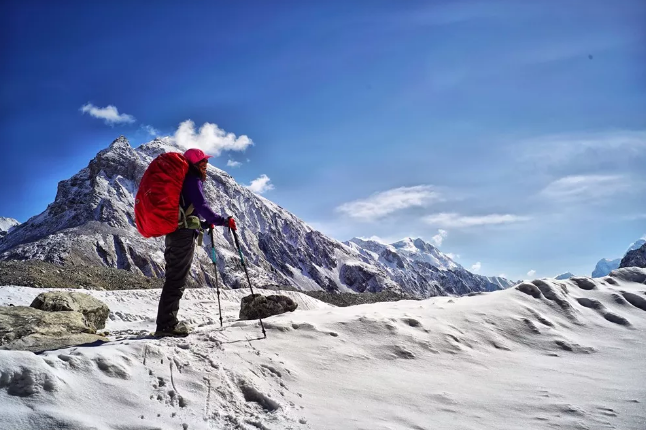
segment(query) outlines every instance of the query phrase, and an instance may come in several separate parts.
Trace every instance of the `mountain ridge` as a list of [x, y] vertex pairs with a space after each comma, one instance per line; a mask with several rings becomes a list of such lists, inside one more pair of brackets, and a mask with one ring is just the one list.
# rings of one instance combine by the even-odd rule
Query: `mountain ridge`
[[[241, 245], [255, 286], [272, 285], [290, 286], [303, 290], [316, 290], [357, 292], [400, 291], [420, 297], [444, 294], [465, 294], [476, 291], [490, 291], [503, 288], [485, 277], [470, 273], [432, 246], [418, 239], [389, 250], [382, 263], [356, 244], [352, 246], [327, 237], [276, 204], [240, 185], [227, 172], [210, 165], [204, 187], [205, 196], [215, 211], [225, 215], [234, 215], [240, 226]], [[162, 277], [164, 273], [163, 238], [143, 239], [137, 231], [133, 217], [133, 204], [139, 181], [150, 162], [160, 153], [181, 150], [170, 138], [155, 139], [134, 149], [122, 135], [101, 151], [81, 170], [70, 178], [59, 182], [56, 197], [46, 210], [13, 229], [0, 243], [0, 260], [38, 259], [62, 265], [100, 265], [119, 268], [152, 277]], [[214, 233], [221, 281], [229, 288], [247, 287], [247, 283], [227, 230], [217, 228]], [[198, 248], [190, 275], [195, 284], [213, 286], [215, 282], [212, 262], [204, 248]], [[393, 268], [388, 259], [397, 260], [396, 255], [402, 260], [401, 265], [415, 270], [407, 274]]]

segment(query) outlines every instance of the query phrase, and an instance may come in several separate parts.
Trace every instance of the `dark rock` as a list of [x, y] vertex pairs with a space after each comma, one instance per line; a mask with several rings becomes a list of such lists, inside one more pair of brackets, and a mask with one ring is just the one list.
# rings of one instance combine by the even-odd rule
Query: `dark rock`
[[239, 317], [242, 320], [250, 320], [262, 318], [266, 318], [271, 316], [293, 311], [299, 306], [289, 297], [280, 295], [274, 295], [264, 296], [260, 294], [254, 294], [244, 297], [241, 301], [241, 307]]
[[66, 311], [75, 311], [80, 313], [84, 316], [88, 327], [96, 331], [105, 327], [105, 323], [110, 311], [106, 304], [88, 294], [73, 292], [46, 292], [38, 295], [31, 304], [30, 306], [34, 308], [49, 312]]
[[627, 252], [621, 261], [619, 266], [620, 268], [633, 267], [646, 268], [646, 242], [640, 248]]

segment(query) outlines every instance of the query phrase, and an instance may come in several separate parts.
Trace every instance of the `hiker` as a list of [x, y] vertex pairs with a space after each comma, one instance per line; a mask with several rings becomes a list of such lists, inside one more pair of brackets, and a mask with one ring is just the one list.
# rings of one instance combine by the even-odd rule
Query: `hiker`
[[203, 192], [203, 183], [206, 179], [208, 160], [211, 156], [205, 154], [202, 150], [194, 148], [186, 151], [184, 156], [190, 166], [184, 180], [180, 197], [180, 210], [178, 228], [165, 236], [165, 251], [164, 255], [166, 264], [165, 280], [158, 307], [156, 336], [186, 336], [189, 331], [186, 323], [177, 321], [177, 315], [194, 254], [196, 237], [201, 242], [202, 230], [214, 226], [226, 226], [236, 231], [235, 220], [231, 217], [224, 217], [216, 214], [209, 206], [205, 199]]

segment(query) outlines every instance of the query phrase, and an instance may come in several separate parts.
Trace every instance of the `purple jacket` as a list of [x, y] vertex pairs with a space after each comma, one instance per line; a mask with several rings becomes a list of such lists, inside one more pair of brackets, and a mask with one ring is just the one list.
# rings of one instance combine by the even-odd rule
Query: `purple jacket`
[[226, 218], [216, 214], [209, 206], [204, 197], [202, 180], [193, 173], [189, 171], [185, 178], [181, 194], [184, 200], [184, 210], [191, 204], [193, 204], [194, 210], [193, 214], [204, 220], [209, 224], [212, 224], [216, 226], [224, 226], [228, 222]]

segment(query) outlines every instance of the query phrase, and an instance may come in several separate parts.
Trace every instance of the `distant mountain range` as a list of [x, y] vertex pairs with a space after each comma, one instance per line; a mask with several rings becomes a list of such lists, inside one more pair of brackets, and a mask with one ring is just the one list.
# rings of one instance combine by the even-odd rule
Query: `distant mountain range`
[[[357, 292], [391, 290], [417, 297], [496, 290], [510, 287], [514, 282], [498, 277], [489, 278], [469, 272], [435, 247], [419, 239], [408, 238], [389, 245], [356, 238], [344, 243], [334, 240], [315, 230], [286, 210], [235, 182], [233, 178], [222, 170], [209, 165], [208, 178], [204, 187], [206, 198], [218, 213], [235, 216], [240, 228], [239, 232], [253, 282], [258, 287], [274, 285], [291, 286], [303, 290], [352, 291]], [[22, 224], [12, 220], [0, 223], [0, 228], [7, 231], [0, 240], [0, 258], [17, 260], [38, 259], [62, 265], [96, 265], [114, 267], [153, 277], [164, 276], [163, 238], [145, 239], [138, 234], [134, 223], [133, 204], [139, 181], [150, 162], [158, 155], [165, 152], [182, 152], [171, 139], [157, 139], [134, 149], [124, 137], [120, 137], [90, 161], [88, 165], [72, 177], [59, 183], [56, 198], [45, 211]], [[232, 288], [246, 287], [247, 283], [228, 233], [219, 227], [215, 233], [215, 244], [219, 254], [218, 269], [225, 285]], [[197, 249], [190, 277], [198, 285], [215, 285], [214, 269], [205, 249]]]

